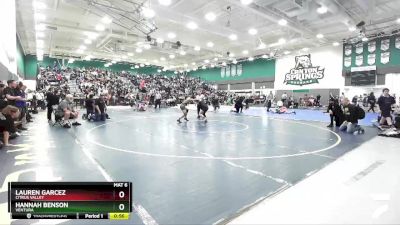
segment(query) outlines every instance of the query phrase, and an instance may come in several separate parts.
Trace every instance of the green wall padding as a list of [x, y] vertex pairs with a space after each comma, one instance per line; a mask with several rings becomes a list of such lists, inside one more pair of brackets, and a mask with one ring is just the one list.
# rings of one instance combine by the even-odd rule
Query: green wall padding
[[205, 80], [212, 81], [224, 81], [250, 79], [268, 77], [275, 77], [275, 60], [258, 59], [252, 62], [248, 61], [239, 63], [236, 65], [242, 64], [242, 75], [238, 76], [239, 75], [233, 76], [221, 76], [221, 68], [211, 68], [203, 70], [204, 69], [199, 69], [196, 71], [189, 72], [189, 76], [199, 77]]
[[17, 56], [16, 54], [17, 64], [17, 72], [19, 76], [24, 78], [25, 76], [25, 54], [24, 54], [22, 46], [18, 37], [18, 35], [16, 39], [17, 41], [16, 45], [17, 51]]

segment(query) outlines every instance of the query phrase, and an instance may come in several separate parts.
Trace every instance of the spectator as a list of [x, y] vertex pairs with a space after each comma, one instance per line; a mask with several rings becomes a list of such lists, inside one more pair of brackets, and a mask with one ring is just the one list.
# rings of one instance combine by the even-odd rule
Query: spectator
[[391, 115], [392, 105], [395, 104], [395, 98], [389, 95], [389, 90], [388, 88], [384, 88], [383, 90], [383, 94], [378, 98], [378, 103], [381, 113], [380, 125], [385, 125], [385, 121], [390, 128], [394, 128]]
[[26, 117], [26, 111], [27, 113], [25, 95], [26, 86], [24, 86], [22, 82], [19, 82], [15, 92], [16, 95], [21, 97], [21, 99], [15, 101], [15, 105], [19, 110], [20, 114], [19, 121], [21, 121], [21, 123], [18, 127], [19, 130], [27, 130], [27, 128], [25, 126], [27, 122]]
[[77, 126], [82, 125], [75, 120], [79, 117], [79, 112], [75, 111], [73, 107], [73, 96], [69, 94], [68, 94], [65, 99], [60, 102], [58, 109], [58, 114], [63, 116], [64, 120], [63, 121], [63, 127], [66, 128], [71, 128], [71, 127], [68, 123], [69, 120], [73, 120], [74, 121], [72, 124], [73, 126]]
[[5, 85], [2, 83], [0, 83], [0, 110], [6, 107], [7, 105], [6, 97], [4, 93]]
[[266, 103], [267, 111], [269, 112], [272, 105], [272, 102], [274, 98], [274, 96], [271, 90], [269, 94], [268, 94]]
[[283, 103], [285, 105], [287, 97], [287, 93], [285, 92], [284, 92], [281, 97], [281, 100]]
[[60, 100], [58, 95], [58, 91], [52, 89], [48, 89], [50, 90], [46, 93], [47, 109], [47, 118], [50, 123], [52, 120], [53, 106], [58, 105]]
[[343, 115], [343, 113], [338, 101], [338, 99], [336, 99], [332, 96], [331, 96], [328, 107], [327, 111], [330, 115], [330, 124], [326, 127], [333, 127], [335, 120], [335, 124], [338, 128], [341, 124], [341, 122]]
[[162, 96], [158, 90], [155, 95], [155, 109], [157, 109], [157, 105], [160, 109], [161, 104], [161, 100]]
[[364, 131], [358, 124], [358, 117], [357, 106], [350, 104], [350, 100], [348, 98], [344, 98], [343, 103], [343, 107], [344, 121], [339, 128], [339, 130], [346, 130], [348, 134], [349, 133], [353, 133], [357, 131], [360, 132], [364, 132]]
[[4, 94], [7, 100], [7, 105], [10, 105], [15, 106], [16, 99], [17, 100], [22, 100], [22, 98], [21, 97], [17, 95], [16, 90], [17, 83], [13, 80], [8, 80], [7, 83], [8, 85], [9, 86], [4, 89]]
[[103, 94], [102, 96], [101, 94], [99, 98], [95, 101], [95, 105], [96, 121], [102, 120], [100, 121], [105, 121], [106, 118], [109, 118], [107, 114], [106, 113], [107, 108], [106, 105]]
[[371, 92], [367, 99], [368, 104], [369, 102], [369, 106], [368, 113], [371, 109], [375, 114], [375, 110], [374, 110], [376, 102], [376, 98], [374, 94], [374, 92]]
[[10, 136], [11, 134], [16, 132], [15, 125], [14, 127], [14, 122], [19, 116], [19, 110], [18, 108], [14, 106], [9, 105], [7, 106], [1, 110], [0, 115], [0, 132], [2, 132], [3, 142], [5, 146], [9, 146], [9, 142]]

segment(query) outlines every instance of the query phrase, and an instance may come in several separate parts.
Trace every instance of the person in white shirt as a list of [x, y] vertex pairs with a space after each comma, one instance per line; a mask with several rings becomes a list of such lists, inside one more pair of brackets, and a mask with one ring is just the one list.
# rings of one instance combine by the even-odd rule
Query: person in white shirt
[[160, 110], [162, 96], [160, 92], [158, 90], [155, 95], [155, 109], [157, 109], [157, 104]]

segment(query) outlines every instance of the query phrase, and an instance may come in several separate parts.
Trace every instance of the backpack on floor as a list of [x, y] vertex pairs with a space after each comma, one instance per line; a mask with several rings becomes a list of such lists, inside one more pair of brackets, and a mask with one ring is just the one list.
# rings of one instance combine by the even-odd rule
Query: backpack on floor
[[357, 119], [358, 119], [360, 120], [365, 118], [365, 112], [360, 106], [356, 106], [356, 111]]

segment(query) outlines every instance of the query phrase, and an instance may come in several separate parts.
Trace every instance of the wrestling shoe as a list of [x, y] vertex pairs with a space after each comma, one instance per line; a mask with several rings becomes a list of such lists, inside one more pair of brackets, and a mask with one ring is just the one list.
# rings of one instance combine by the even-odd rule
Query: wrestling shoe
[[184, 118], [185, 121], [190, 121], [186, 118]]
[[182, 123], [179, 118], [177, 121], [178, 123]]
[[73, 126], [80, 126], [81, 124], [77, 122], [72, 123]]

